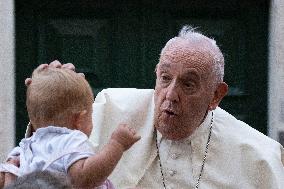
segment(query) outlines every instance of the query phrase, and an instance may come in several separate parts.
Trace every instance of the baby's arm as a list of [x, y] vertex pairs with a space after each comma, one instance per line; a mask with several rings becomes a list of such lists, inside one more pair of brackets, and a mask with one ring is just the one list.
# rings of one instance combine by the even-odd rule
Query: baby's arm
[[17, 178], [17, 176], [11, 173], [5, 173], [5, 176], [4, 179], [5, 177], [4, 186], [6, 186], [10, 184], [16, 180]]
[[8, 185], [16, 179], [16, 176], [10, 173], [4, 172], [0, 172], [0, 189], [4, 188], [3, 187]]
[[80, 160], [76, 162], [69, 168], [68, 173], [70, 177], [72, 182], [75, 186], [82, 187], [89, 187], [100, 186], [107, 178], [111, 173], [121, 158], [124, 151], [128, 149], [136, 142], [140, 139], [140, 135], [139, 137], [134, 130], [122, 124], [118, 126], [118, 127], [112, 134], [111, 138], [101, 151], [95, 155], [85, 159]]
[[0, 189], [4, 187], [5, 177], [5, 173], [4, 172], [0, 172]]
[[[17, 177], [13, 174], [8, 172], [0, 172], [0, 189], [1, 189], [5, 186], [9, 185], [10, 183], [14, 182]], [[14, 156], [13, 158], [9, 158], [6, 163], [12, 164], [18, 167], [20, 166], [20, 161], [18, 156]]]

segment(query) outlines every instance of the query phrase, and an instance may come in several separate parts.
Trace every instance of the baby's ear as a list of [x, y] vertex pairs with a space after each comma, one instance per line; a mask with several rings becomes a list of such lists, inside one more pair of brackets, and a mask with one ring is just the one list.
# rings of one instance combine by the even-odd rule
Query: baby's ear
[[73, 128], [80, 130], [81, 126], [82, 128], [82, 123], [85, 117], [84, 117], [87, 112], [87, 110], [84, 110], [73, 114], [72, 120], [73, 126]]

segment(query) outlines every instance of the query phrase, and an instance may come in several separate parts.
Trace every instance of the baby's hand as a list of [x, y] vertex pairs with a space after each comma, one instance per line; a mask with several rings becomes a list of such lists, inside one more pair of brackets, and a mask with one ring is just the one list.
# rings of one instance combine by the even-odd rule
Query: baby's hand
[[125, 124], [120, 124], [112, 134], [110, 139], [115, 141], [122, 146], [124, 151], [128, 150], [133, 144], [139, 140], [140, 140], [141, 137], [136, 133], [135, 129], [129, 127]]

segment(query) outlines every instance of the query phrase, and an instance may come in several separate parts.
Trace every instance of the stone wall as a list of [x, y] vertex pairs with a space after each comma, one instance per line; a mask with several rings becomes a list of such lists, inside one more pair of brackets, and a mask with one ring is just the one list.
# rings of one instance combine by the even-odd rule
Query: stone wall
[[0, 0], [0, 162], [3, 161], [9, 151], [14, 147], [15, 135], [14, 131], [15, 131], [14, 125], [15, 121], [15, 91], [14, 87], [15, 83], [14, 64], [15, 64], [14, 45], [14, 4], [13, 0]]
[[[269, 40], [269, 89], [268, 100], [269, 104], [268, 115], [268, 122], [269, 136], [277, 140], [281, 141], [282, 145], [284, 142], [284, 0], [272, 0], [271, 3], [270, 13]], [[282, 138], [280, 138], [281, 133], [283, 131]]]

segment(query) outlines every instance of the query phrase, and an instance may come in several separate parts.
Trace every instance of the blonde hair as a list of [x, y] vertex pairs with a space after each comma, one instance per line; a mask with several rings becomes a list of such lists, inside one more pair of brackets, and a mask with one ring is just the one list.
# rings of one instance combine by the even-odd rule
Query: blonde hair
[[32, 124], [37, 128], [44, 126], [48, 126], [45, 124], [60, 126], [66, 124], [71, 116], [84, 110], [89, 110], [91, 107], [94, 100], [93, 94], [90, 86], [86, 80], [81, 76], [70, 70], [61, 68], [46, 68], [42, 70], [35, 70], [32, 75], [32, 82], [27, 88], [27, 94], [26, 103], [28, 114]]

